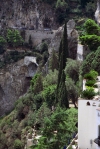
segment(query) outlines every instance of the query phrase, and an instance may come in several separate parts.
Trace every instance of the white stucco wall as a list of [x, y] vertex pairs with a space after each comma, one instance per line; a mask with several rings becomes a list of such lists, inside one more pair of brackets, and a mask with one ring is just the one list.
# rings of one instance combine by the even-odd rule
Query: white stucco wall
[[79, 44], [77, 46], [77, 60], [83, 61], [83, 49], [84, 49], [83, 45]]
[[[98, 121], [97, 112], [98, 105], [100, 104], [100, 101], [86, 100], [79, 100], [78, 103], [78, 143], [79, 149], [99, 149], [98, 144], [97, 146], [94, 142], [94, 138], [95, 140], [98, 136], [97, 128], [98, 122], [100, 125], [100, 121]], [[90, 102], [90, 106], [87, 106], [87, 102], [89, 101]], [[92, 145], [90, 144], [90, 140], [92, 140]], [[97, 106], [93, 106], [93, 103], [97, 104], [95, 105]]]
[[[98, 111], [98, 108], [96, 111], [96, 130], [97, 138], [99, 136], [99, 132], [98, 128], [99, 130], [98, 126], [100, 125], [100, 106]], [[100, 147], [97, 145], [96, 144], [96, 149], [100, 149]]]

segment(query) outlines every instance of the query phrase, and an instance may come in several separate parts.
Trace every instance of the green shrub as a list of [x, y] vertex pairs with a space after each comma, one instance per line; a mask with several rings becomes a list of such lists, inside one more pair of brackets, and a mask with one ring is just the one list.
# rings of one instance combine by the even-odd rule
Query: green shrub
[[51, 85], [57, 84], [58, 75], [58, 71], [56, 70], [54, 70], [54, 72], [51, 70], [49, 70], [49, 72], [46, 76], [45, 78], [44, 76], [43, 84], [43, 88], [45, 88]]
[[40, 93], [34, 96], [34, 100], [36, 107], [37, 110], [41, 107], [43, 100], [42, 94]]
[[100, 36], [94, 35], [83, 35], [85, 36], [81, 36], [80, 39], [82, 44], [84, 45], [88, 45], [90, 50], [92, 51], [96, 51], [97, 49], [100, 45]]
[[92, 99], [95, 95], [94, 89], [91, 87], [88, 88], [82, 92], [82, 97], [88, 99]]
[[80, 74], [83, 76], [88, 73], [89, 73], [92, 68], [93, 70], [92, 66], [91, 66], [93, 61], [95, 57], [95, 52], [90, 52], [86, 57], [82, 64], [80, 68]]
[[43, 93], [43, 97], [49, 107], [52, 107], [50, 106], [54, 105], [55, 101], [55, 95], [56, 89], [56, 85], [53, 85], [49, 86], [43, 90], [42, 95]]
[[96, 82], [96, 80], [87, 80], [85, 85], [88, 86], [92, 87]]
[[94, 20], [90, 19], [89, 19], [85, 22], [84, 26], [86, 33], [86, 34], [91, 35], [98, 35], [100, 32], [100, 27], [96, 24]]
[[91, 66], [94, 70], [98, 72], [99, 76], [100, 74], [100, 46], [99, 46], [95, 53], [95, 56], [92, 62]]
[[31, 81], [31, 87], [30, 85], [31, 88], [31, 92], [32, 90], [35, 95], [39, 93], [39, 92], [43, 90], [43, 87], [42, 78], [41, 74], [35, 74]]
[[20, 141], [22, 140], [16, 139], [14, 142], [14, 149], [22, 149], [23, 145], [24, 144]]
[[28, 121], [27, 122], [28, 126], [32, 126], [30, 127], [34, 126], [37, 118], [36, 117], [36, 111], [32, 112], [31, 110], [28, 115]]
[[84, 78], [90, 80], [96, 80], [97, 76], [98, 76], [98, 72], [93, 70], [90, 71], [90, 72], [84, 75]]
[[44, 42], [41, 44], [40, 51], [41, 55], [43, 52], [48, 51], [48, 46], [46, 42]]
[[20, 35], [19, 31], [17, 30], [12, 30], [8, 29], [7, 32], [7, 41], [9, 45], [9, 46], [13, 47], [17, 47], [23, 44], [24, 41], [23, 40], [21, 36]]

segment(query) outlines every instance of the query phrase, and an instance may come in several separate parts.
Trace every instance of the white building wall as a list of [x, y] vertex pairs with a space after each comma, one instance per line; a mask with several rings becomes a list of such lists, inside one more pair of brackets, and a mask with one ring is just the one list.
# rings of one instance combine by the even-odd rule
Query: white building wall
[[[99, 134], [98, 126], [100, 125], [100, 110], [97, 110], [96, 111], [96, 131], [97, 137], [95, 138], [98, 138]], [[96, 149], [100, 149], [100, 148], [97, 144], [96, 147]], [[100, 107], [98, 108], [100, 109]]]
[[[94, 138], [95, 140], [98, 136], [97, 131], [97, 116], [96, 118], [97, 112], [96, 114], [97, 110], [95, 110], [99, 107], [98, 106], [100, 103], [99, 101], [87, 100], [79, 100], [78, 103], [78, 143], [79, 149], [100, 149], [96, 147], [98, 146], [94, 143]], [[89, 101], [90, 102], [90, 106], [87, 106], [87, 102]], [[97, 104], [95, 105], [97, 106], [93, 106], [93, 103]], [[91, 143], [92, 141], [92, 145]]]

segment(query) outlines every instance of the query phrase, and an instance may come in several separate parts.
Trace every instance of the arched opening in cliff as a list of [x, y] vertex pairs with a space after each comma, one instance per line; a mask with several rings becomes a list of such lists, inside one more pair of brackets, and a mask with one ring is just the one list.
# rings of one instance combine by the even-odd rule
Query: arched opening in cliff
[[43, 21], [43, 25], [44, 29], [50, 29], [51, 27], [51, 22], [50, 18], [46, 17], [45, 17]]

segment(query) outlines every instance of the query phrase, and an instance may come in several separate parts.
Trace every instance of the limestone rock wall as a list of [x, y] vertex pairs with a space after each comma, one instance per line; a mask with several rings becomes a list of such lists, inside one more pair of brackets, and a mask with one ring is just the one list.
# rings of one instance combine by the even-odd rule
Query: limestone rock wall
[[97, 0], [97, 8], [95, 12], [95, 19], [100, 26], [100, 0]]
[[41, 30], [26, 30], [25, 35], [25, 41], [28, 42], [29, 41], [29, 37], [31, 34], [31, 38], [33, 42], [33, 46], [37, 46], [39, 44], [44, 40], [46, 39], [50, 39], [50, 40], [55, 37], [55, 34], [53, 30], [52, 31], [50, 30], [45, 30], [47, 31]]
[[0, 1], [0, 28], [8, 27], [17, 28], [22, 29], [20, 28], [35, 29], [54, 28], [56, 27], [55, 21], [55, 14], [53, 10], [49, 5], [45, 4], [39, 0], [2, 0], [4, 1]]
[[[77, 54], [77, 50], [78, 38], [78, 32], [75, 28], [75, 22], [72, 18], [72, 20], [69, 20], [67, 23], [67, 28], [68, 42], [69, 56], [70, 58], [75, 59], [76, 59]], [[53, 48], [55, 50], [58, 51], [60, 44], [61, 39], [63, 35], [63, 26], [62, 26], [57, 29], [59, 30], [53, 30], [54, 37], [52, 37], [51, 42], [49, 45], [49, 55], [52, 51]]]
[[3, 115], [8, 112], [11, 111], [11, 110], [14, 106], [15, 101], [20, 97], [18, 96], [24, 95], [22, 94], [26, 93], [27, 89], [29, 88], [31, 77], [34, 76], [35, 73], [37, 69], [38, 65], [36, 62], [35, 57], [25, 57], [25, 58], [19, 61], [14, 64], [8, 65], [4, 70], [3, 68], [0, 72], [0, 116]]

